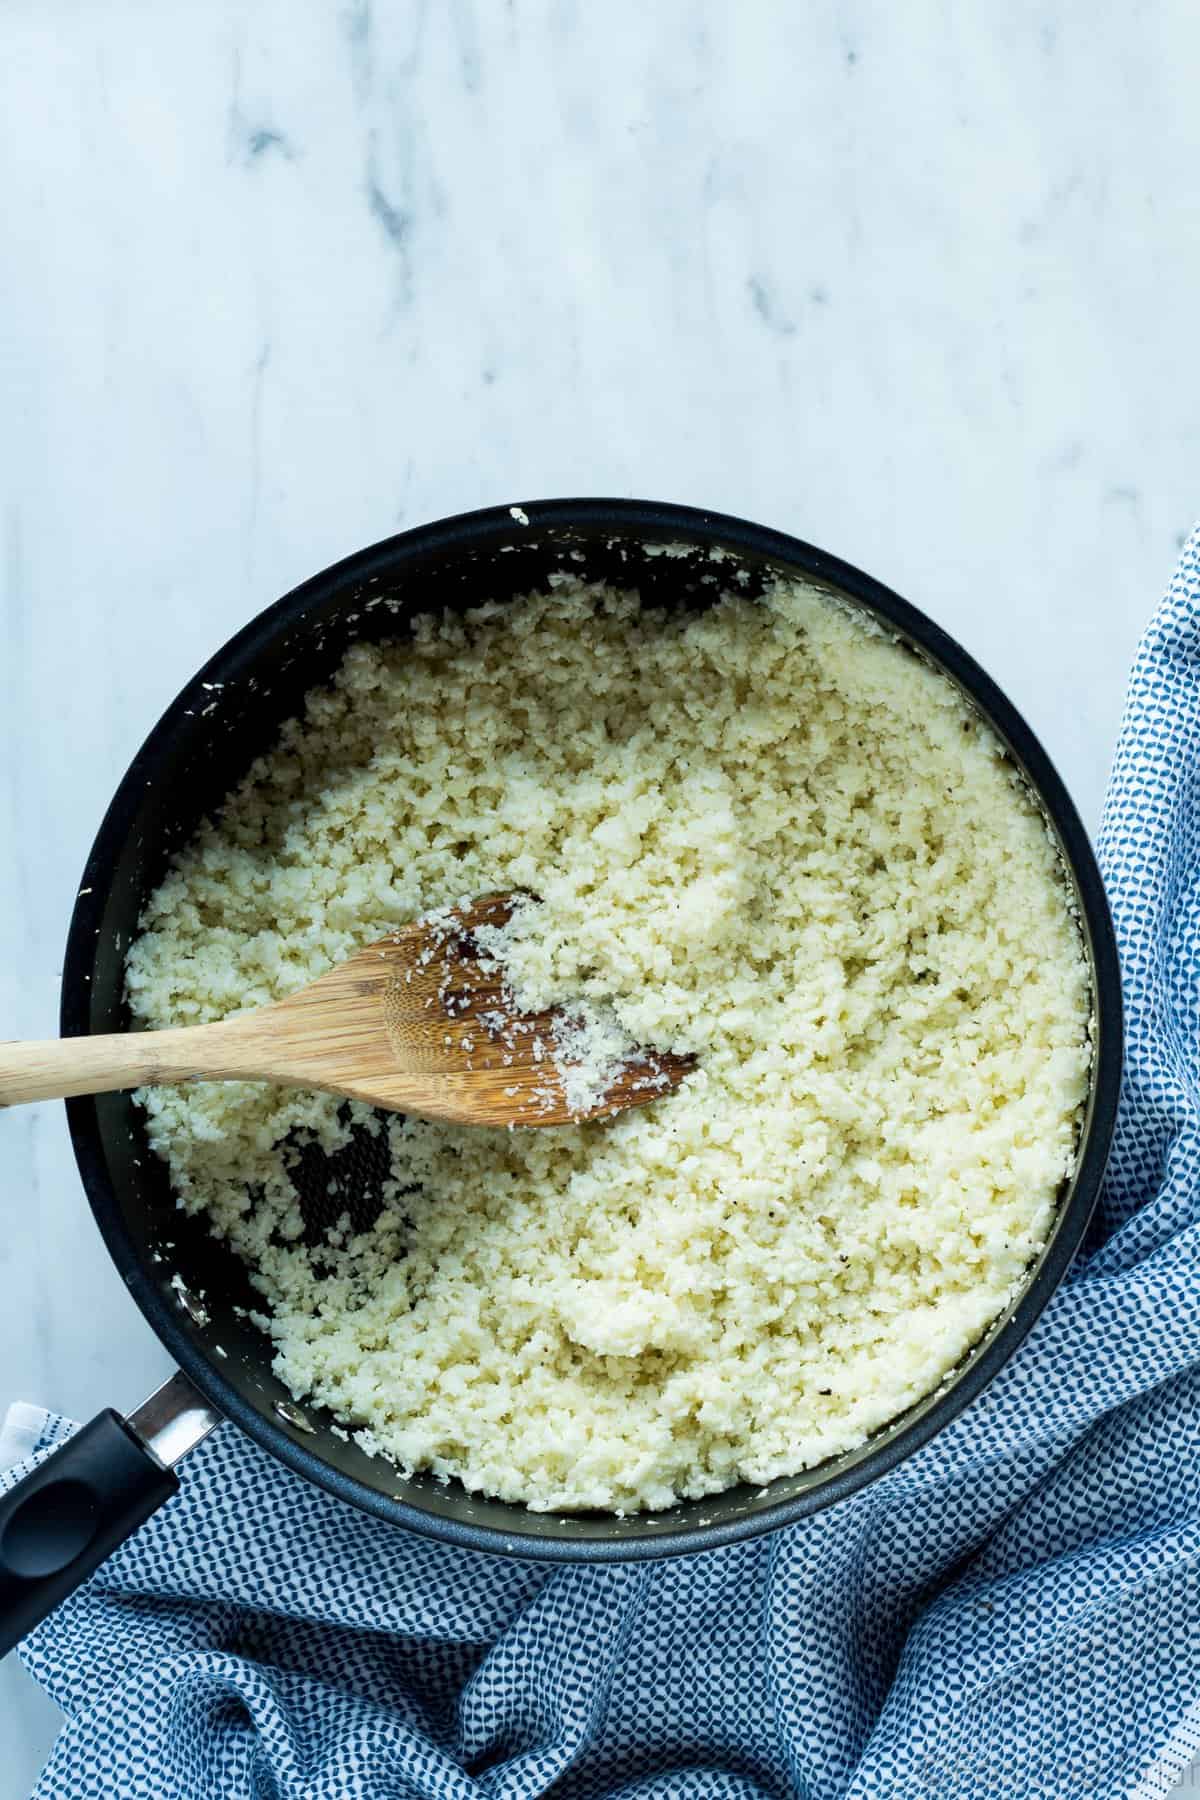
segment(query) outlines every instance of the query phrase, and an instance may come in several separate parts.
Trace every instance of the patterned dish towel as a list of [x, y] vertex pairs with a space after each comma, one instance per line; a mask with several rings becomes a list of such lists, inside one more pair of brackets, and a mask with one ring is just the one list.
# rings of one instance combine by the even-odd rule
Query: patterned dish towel
[[[36, 1795], [131, 1800], [411, 1800], [524, 1800], [552, 1789], [559, 1800], [762, 1800], [973, 1800], [1164, 1795], [1200, 1740], [1200, 533], [1196, 534], [1138, 654], [1103, 827], [1100, 852], [1121, 940], [1129, 1017], [1126, 1083], [1111, 1170], [1088, 1246], [1023, 1348], [977, 1404], [904, 1465], [832, 1510], [763, 1540], [681, 1561], [633, 1568], [540, 1568], [441, 1547], [383, 1526], [306, 1485], [226, 1426], [188, 1458], [181, 1493], [23, 1646], [24, 1660], [67, 1717]], [[22, 1406], [9, 1417], [14, 1450], [34, 1455], [62, 1437], [69, 1424]]]

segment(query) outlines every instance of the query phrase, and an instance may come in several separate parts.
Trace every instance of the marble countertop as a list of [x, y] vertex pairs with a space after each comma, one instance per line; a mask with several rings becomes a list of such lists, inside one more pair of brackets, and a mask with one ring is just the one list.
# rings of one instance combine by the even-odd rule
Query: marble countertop
[[[363, 543], [461, 507], [556, 494], [631, 494], [711, 505], [799, 533], [879, 575], [957, 634], [1025, 709], [1094, 826], [1133, 648], [1199, 506], [1200, 394], [1193, 376], [1200, 231], [1193, 193], [1200, 138], [1193, 84], [1200, 23], [1187, 0], [1102, 10], [1078, 0], [988, 8], [701, 0], [587, 7], [560, 0], [295, 6], [284, 0], [222, 0], [199, 11], [99, 0], [88, 8], [7, 7], [0, 21], [0, 142], [5, 178], [0, 335], [3, 596], [0, 614], [0, 1018], [6, 1037], [53, 1033], [65, 927], [90, 838], [119, 775], [165, 702], [233, 628], [300, 579]], [[165, 1370], [165, 1357], [121, 1289], [88, 1218], [57, 1105], [0, 1115], [7, 1223], [0, 1237], [0, 1403], [23, 1396], [75, 1415], [136, 1402]], [[11, 1658], [0, 1673], [1, 1799], [28, 1791], [57, 1717]]]

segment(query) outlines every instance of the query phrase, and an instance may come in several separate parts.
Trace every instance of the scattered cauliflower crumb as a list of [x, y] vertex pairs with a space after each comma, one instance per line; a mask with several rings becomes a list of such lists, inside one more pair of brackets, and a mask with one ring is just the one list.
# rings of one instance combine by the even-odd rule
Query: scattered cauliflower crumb
[[141, 1025], [193, 1024], [280, 998], [388, 929], [466, 896], [520, 888], [540, 897], [506, 928], [503, 958], [522, 1005], [569, 1007], [588, 1062], [625, 1040], [697, 1057], [679, 1090], [610, 1124], [495, 1132], [352, 1110], [354, 1126], [386, 1133], [392, 1175], [374, 1228], [355, 1234], [346, 1215], [315, 1248], [308, 1243], [283, 1141], [295, 1133], [330, 1152], [349, 1140], [336, 1098], [245, 1083], [141, 1091], [149, 1135], [186, 1210], [203, 1214], [248, 1264], [288, 1389], [327, 1406], [374, 1454], [537, 1509], [635, 1511], [787, 1474], [847, 1451], [937, 1386], [1014, 1295], [1045, 1240], [1074, 1157], [1089, 1075], [1089, 982], [1069, 889], [1048, 826], [996, 739], [948, 681], [855, 611], [794, 583], [676, 617], [571, 574], [513, 604], [417, 622], [411, 641], [354, 648], [151, 897], [128, 961], [128, 997]]

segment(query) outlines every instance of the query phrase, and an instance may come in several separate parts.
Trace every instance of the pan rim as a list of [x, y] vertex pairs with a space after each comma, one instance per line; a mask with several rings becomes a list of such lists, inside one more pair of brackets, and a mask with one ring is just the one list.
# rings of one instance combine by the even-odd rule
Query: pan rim
[[88, 1033], [90, 969], [108, 895], [106, 877], [127, 841], [146, 782], [152, 779], [161, 748], [181, 725], [194, 686], [299, 621], [312, 603], [419, 556], [512, 540], [517, 511], [528, 519], [530, 530], [609, 527], [615, 536], [636, 537], [639, 532], [731, 548], [786, 564], [847, 594], [920, 647], [963, 687], [1010, 748], [1054, 827], [1075, 884], [1092, 971], [1095, 1036], [1091, 1087], [1076, 1171], [1060, 1211], [1055, 1237], [1004, 1324], [942, 1387], [918, 1403], [909, 1422], [810, 1489], [728, 1519], [637, 1535], [648, 1515], [632, 1515], [628, 1534], [597, 1539], [525, 1534], [454, 1519], [382, 1493], [333, 1467], [244, 1399], [188, 1333], [148, 1274], [138, 1243], [124, 1225], [109, 1178], [94, 1100], [80, 1097], [66, 1102], [72, 1147], [91, 1210], [113, 1261], [143, 1315], [173, 1358], [214, 1407], [292, 1471], [338, 1498], [394, 1526], [465, 1549], [547, 1563], [621, 1563], [695, 1554], [754, 1538], [815, 1514], [868, 1486], [919, 1450], [977, 1399], [1028, 1335], [1074, 1258], [1092, 1215], [1109, 1152], [1119, 1099], [1123, 1057], [1123, 1018], [1119, 960], [1112, 920], [1092, 846], [1072, 800], [1047, 753], [1019, 710], [961, 645], [912, 604], [864, 571], [800, 539], [728, 514], [676, 503], [617, 498], [558, 498], [470, 510], [409, 529], [344, 557], [277, 599], [226, 641], [163, 712], [118, 785], [89, 852], [70, 923], [63, 968], [60, 1029], [64, 1037]]

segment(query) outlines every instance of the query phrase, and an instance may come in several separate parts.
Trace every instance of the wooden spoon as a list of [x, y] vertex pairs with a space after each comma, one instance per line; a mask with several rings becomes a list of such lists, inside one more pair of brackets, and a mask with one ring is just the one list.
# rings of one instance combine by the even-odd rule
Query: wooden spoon
[[486, 1126], [552, 1126], [611, 1116], [671, 1092], [695, 1064], [693, 1058], [639, 1050], [619, 1066], [602, 1096], [573, 1111], [554, 1050], [563, 1013], [517, 1013], [498, 964], [482, 952], [472, 933], [481, 926], [501, 926], [511, 919], [515, 896], [500, 895], [400, 928], [282, 1001], [211, 1024], [143, 1032], [0, 1045], [0, 1106], [149, 1085], [232, 1079], [259, 1080], [321, 1089], [405, 1113]]

